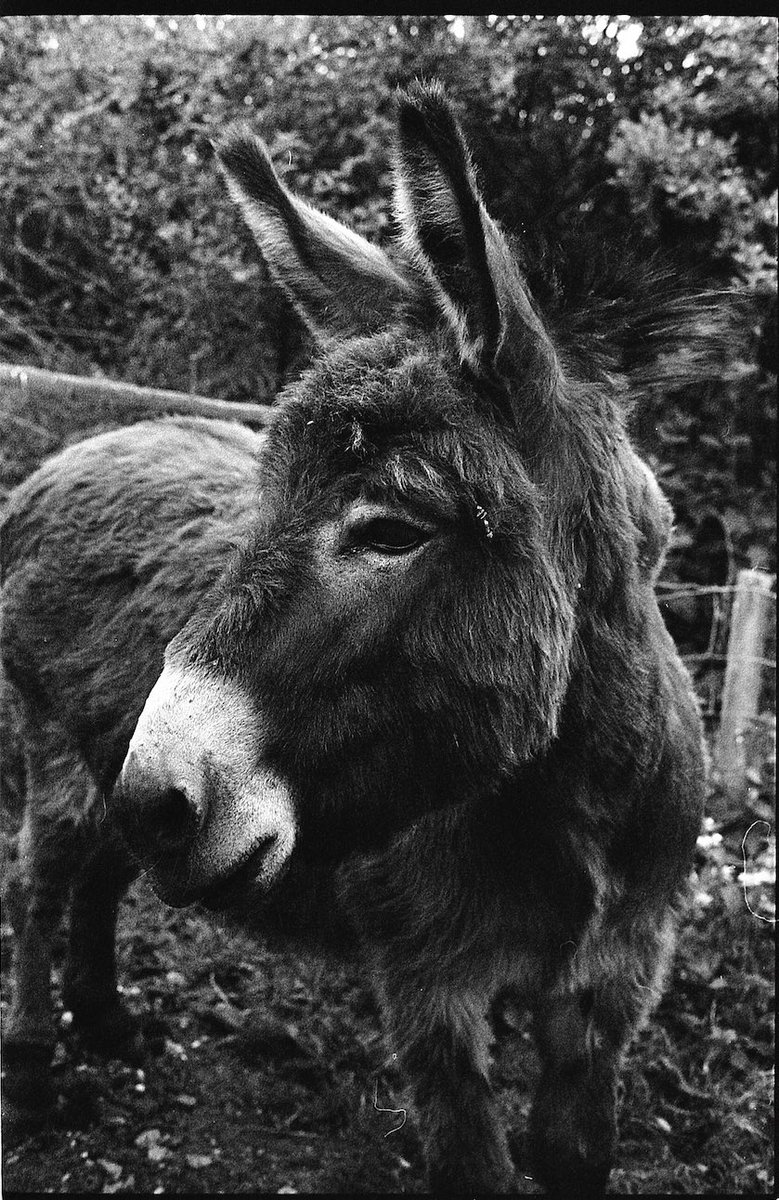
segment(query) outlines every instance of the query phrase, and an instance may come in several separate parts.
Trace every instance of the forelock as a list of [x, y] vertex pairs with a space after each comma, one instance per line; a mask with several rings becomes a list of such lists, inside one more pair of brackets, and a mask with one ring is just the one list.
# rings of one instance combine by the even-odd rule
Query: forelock
[[487, 528], [499, 528], [503, 508], [513, 527], [520, 513], [536, 512], [537, 496], [517, 450], [512, 432], [497, 421], [471, 381], [450, 361], [451, 355], [432, 338], [422, 343], [393, 333], [357, 339], [330, 350], [287, 394], [268, 440], [267, 469], [295, 505], [320, 503], [326, 491], [334, 505], [359, 494], [390, 500], [394, 497], [428, 505], [442, 513], [451, 512], [453, 502], [473, 515], [480, 511], [487, 514]]

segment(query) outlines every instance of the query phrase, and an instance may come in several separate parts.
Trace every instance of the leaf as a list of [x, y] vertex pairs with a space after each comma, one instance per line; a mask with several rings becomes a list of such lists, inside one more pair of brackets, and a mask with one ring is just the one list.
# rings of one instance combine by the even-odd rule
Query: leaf
[[288, 1059], [301, 1057], [310, 1058], [315, 1055], [315, 1050], [300, 1035], [296, 1023], [281, 1020], [270, 1015], [257, 1015], [253, 1014], [243, 1027], [241, 1035], [233, 1044], [236, 1051], [255, 1057], [282, 1059]]
[[194, 1169], [202, 1169], [211, 1165], [214, 1160], [212, 1155], [191, 1154], [187, 1153], [186, 1156], [187, 1165]]
[[134, 1140], [134, 1144], [141, 1148], [146, 1148], [159, 1142], [162, 1135], [160, 1129], [155, 1127], [142, 1131]]
[[121, 1177], [123, 1169], [121, 1165], [109, 1160], [99, 1158], [95, 1161], [106, 1173], [114, 1183]]
[[221, 1001], [214, 1005], [199, 1005], [196, 1010], [198, 1016], [207, 1024], [218, 1031], [235, 1033], [243, 1029], [247, 1016], [247, 1012], [239, 1009], [228, 1003]]

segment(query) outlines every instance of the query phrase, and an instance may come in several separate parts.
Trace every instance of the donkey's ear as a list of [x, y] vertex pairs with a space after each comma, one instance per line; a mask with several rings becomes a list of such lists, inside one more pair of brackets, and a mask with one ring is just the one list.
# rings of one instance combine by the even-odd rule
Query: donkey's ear
[[498, 371], [507, 378], [532, 367], [534, 383], [548, 391], [557, 375], [557, 358], [541, 321], [531, 301], [515, 257], [482, 202], [471, 157], [460, 128], [438, 84], [417, 84], [401, 95], [396, 166], [396, 212], [404, 247], [432, 284], [440, 306], [457, 339], [462, 361], [480, 372]]
[[215, 147], [227, 186], [252, 232], [273, 278], [284, 290], [314, 334], [327, 335], [366, 333], [384, 327], [410, 287], [385, 253], [349, 228], [293, 196], [281, 183], [263, 143], [245, 128], [230, 132], [222, 143]]

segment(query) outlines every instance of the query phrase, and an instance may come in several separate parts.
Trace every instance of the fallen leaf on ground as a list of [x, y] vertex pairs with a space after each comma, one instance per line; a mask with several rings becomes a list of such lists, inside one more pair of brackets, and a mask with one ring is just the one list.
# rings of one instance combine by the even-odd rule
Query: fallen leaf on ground
[[209, 1155], [187, 1154], [186, 1157], [186, 1161], [189, 1166], [194, 1169], [200, 1169], [212, 1165], [213, 1161], [213, 1157]]
[[97, 1163], [106, 1173], [110, 1178], [114, 1182], [119, 1179], [122, 1173], [122, 1165], [105, 1159], [97, 1158]]

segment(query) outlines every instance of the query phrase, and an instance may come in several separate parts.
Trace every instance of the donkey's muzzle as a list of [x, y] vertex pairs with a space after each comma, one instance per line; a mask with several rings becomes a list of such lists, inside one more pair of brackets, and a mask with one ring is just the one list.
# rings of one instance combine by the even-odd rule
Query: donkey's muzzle
[[282, 873], [296, 840], [296, 818], [291, 796], [285, 782], [262, 762], [263, 732], [251, 705], [238, 686], [191, 668], [166, 667], [149, 696], [133, 735], [115, 791], [115, 812], [130, 847], [159, 895], [170, 904], [183, 905], [202, 899], [213, 907], [232, 907], [270, 889]]
[[117, 811], [125, 837], [136, 856], [143, 859], [151, 852], [163, 855], [182, 853], [196, 838], [203, 826], [208, 807], [203, 781], [183, 778], [180, 772], [163, 770], [143, 759], [137, 750], [133, 749], [128, 752], [122, 772], [117, 798]]

